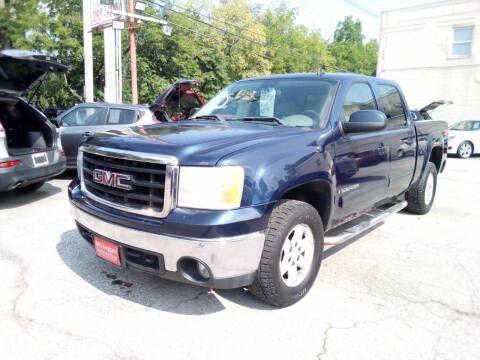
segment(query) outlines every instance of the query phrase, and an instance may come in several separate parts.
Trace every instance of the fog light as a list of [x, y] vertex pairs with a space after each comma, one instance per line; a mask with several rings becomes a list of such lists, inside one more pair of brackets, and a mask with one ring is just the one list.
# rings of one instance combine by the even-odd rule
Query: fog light
[[200, 275], [203, 279], [208, 280], [210, 276], [209, 270], [208, 269], [205, 265], [199, 262], [197, 262], [197, 269]]

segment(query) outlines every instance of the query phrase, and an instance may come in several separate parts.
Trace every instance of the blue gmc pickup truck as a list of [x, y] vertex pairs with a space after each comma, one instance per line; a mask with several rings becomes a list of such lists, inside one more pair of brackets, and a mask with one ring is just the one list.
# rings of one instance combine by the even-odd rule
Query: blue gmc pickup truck
[[239, 81], [223, 89], [188, 120], [149, 126], [139, 126], [97, 134], [88, 138], [81, 144], [78, 159], [78, 177], [69, 186], [71, 209], [80, 233], [94, 248], [98, 256], [120, 267], [133, 268], [166, 278], [212, 288], [233, 288], [247, 286], [254, 295], [275, 306], [287, 306], [301, 299], [312, 287], [320, 266], [324, 245], [339, 244], [404, 208], [418, 214], [428, 213], [434, 200], [438, 175], [445, 167], [448, 136], [446, 123], [433, 120], [414, 122], [399, 86], [392, 81], [352, 74], [316, 73], [268, 76]]

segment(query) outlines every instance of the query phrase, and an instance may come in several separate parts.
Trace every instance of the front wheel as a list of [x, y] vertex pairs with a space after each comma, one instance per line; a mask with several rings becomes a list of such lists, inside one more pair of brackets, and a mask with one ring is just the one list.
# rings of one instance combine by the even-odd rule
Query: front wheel
[[310, 289], [317, 275], [320, 266], [324, 243], [322, 222], [317, 210], [307, 203], [294, 200], [282, 200], [274, 209], [270, 218], [266, 234], [265, 244], [260, 263], [254, 282], [249, 288], [250, 292], [262, 300], [275, 306], [284, 307], [299, 301]]
[[407, 192], [405, 197], [408, 204], [406, 210], [413, 213], [420, 214], [425, 214], [430, 211], [435, 197], [437, 181], [437, 168], [432, 162], [428, 162], [420, 180], [415, 187], [412, 188]]
[[473, 144], [468, 141], [463, 141], [459, 146], [457, 151], [457, 155], [461, 158], [465, 158], [464, 159], [471, 157], [471, 156], [473, 152]]

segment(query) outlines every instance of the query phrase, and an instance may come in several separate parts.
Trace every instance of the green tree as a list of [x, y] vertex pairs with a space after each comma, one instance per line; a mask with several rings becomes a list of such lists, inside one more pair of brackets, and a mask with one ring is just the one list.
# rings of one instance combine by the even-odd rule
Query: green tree
[[321, 67], [327, 67], [335, 62], [334, 58], [330, 54], [327, 48], [327, 42], [321, 38], [320, 30], [315, 30], [311, 31], [303, 26], [296, 25], [297, 10], [288, 8], [284, 1], [276, 7], [268, 10], [263, 14], [261, 20], [266, 30], [269, 53], [273, 58], [272, 73], [286, 73], [312, 71], [316, 71]]
[[362, 33], [362, 26], [360, 20], [355, 20], [350, 16], [346, 16], [344, 20], [339, 22], [335, 31], [333, 43], [329, 44], [329, 49], [336, 62], [336, 68], [346, 71], [370, 75], [376, 70], [378, 49], [378, 44], [375, 40], [371, 40], [364, 45], [364, 36]]

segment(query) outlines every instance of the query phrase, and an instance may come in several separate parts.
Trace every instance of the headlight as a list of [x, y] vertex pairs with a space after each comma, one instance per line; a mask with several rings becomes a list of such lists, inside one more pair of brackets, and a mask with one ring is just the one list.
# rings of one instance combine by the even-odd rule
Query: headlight
[[180, 167], [179, 180], [178, 207], [218, 210], [224, 210], [236, 208], [240, 206], [242, 196], [244, 180], [244, 171], [242, 167], [238, 166], [210, 167], [192, 167], [186, 166]]
[[456, 137], [452, 135], [453, 136], [449, 136], [449, 138], [447, 139], [452, 140]]

